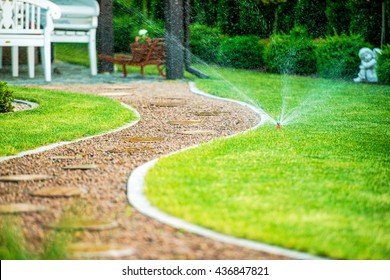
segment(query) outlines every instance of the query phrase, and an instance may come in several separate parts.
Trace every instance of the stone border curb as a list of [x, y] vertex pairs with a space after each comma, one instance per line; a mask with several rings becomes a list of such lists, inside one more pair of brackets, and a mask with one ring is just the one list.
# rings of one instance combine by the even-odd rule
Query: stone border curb
[[91, 139], [99, 136], [103, 136], [108, 134], [117, 132], [130, 127], [134, 125], [140, 121], [141, 117], [139, 113], [135, 109], [128, 105], [122, 102], [121, 103], [122, 107], [123, 106], [134, 113], [137, 119], [136, 120], [122, 126], [118, 128], [104, 132], [100, 134], [89, 136], [74, 140], [70, 141], [64, 141], [55, 143], [40, 147], [37, 148], [32, 150], [24, 151], [15, 155], [10, 156], [6, 156], [0, 157], [0, 162], [6, 161], [12, 159], [34, 154], [42, 152], [49, 150], [66, 145], [76, 143], [82, 141]]
[[[245, 239], [238, 238], [219, 233], [214, 231], [188, 222], [170, 215], [151, 205], [144, 193], [145, 177], [149, 169], [153, 167], [157, 163], [160, 158], [157, 158], [142, 165], [133, 170], [129, 177], [127, 185], [127, 193], [130, 204], [136, 209], [143, 214], [157, 220], [162, 223], [200, 235], [209, 238], [219, 241], [248, 248], [282, 256], [294, 259], [309, 260], [325, 259], [320, 257], [305, 253], [263, 243]], [[195, 83], [191, 82], [189, 83], [190, 89], [193, 93], [214, 99], [237, 103], [253, 111], [262, 118], [259, 123], [246, 131], [253, 130], [264, 124], [270, 118], [263, 111], [253, 106], [243, 102], [235, 100], [218, 97], [205, 93], [196, 88]], [[198, 147], [199, 145], [194, 146], [177, 151], [163, 157], [172, 155], [182, 151]], [[244, 131], [227, 137], [229, 137], [246, 132]]]
[[31, 110], [36, 108], [40, 105], [37, 103], [25, 100], [13, 99], [13, 102], [27, 105], [31, 108], [27, 109], [25, 110]]

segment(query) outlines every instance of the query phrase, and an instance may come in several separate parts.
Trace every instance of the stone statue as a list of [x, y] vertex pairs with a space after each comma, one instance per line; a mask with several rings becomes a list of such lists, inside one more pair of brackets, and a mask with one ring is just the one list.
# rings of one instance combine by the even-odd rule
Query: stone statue
[[378, 80], [375, 69], [377, 61], [377, 53], [381, 53], [380, 49], [376, 48], [372, 50], [368, 48], [361, 48], [359, 51], [359, 58], [361, 59], [360, 70], [357, 77], [354, 80], [354, 82], [369, 82], [374, 83], [378, 81]]

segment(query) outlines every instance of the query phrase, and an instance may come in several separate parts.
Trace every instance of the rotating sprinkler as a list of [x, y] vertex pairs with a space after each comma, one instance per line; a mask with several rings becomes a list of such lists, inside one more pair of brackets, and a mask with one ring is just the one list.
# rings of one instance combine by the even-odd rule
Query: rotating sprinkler
[[281, 129], [281, 123], [279, 121], [275, 124], [277, 124], [276, 128], [279, 129]]

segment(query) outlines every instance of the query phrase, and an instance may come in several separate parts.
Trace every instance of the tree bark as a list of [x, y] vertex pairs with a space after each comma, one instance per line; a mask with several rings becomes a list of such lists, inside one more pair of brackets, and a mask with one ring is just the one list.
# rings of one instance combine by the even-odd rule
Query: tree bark
[[165, 34], [166, 42], [166, 55], [167, 53], [166, 67], [167, 79], [184, 79], [184, 61], [183, 38], [183, 0], [165, 0], [165, 18], [166, 36]]
[[381, 37], [381, 48], [383, 48], [386, 42], [385, 43], [386, 33], [386, 14], [385, 1], [382, 1], [382, 20]]
[[[110, 56], [114, 56], [114, 49], [113, 44], [114, 40], [113, 19], [113, 5], [112, 0], [98, 0], [100, 7], [100, 13], [98, 21], [99, 21], [97, 31], [97, 50], [98, 54], [105, 54]], [[107, 61], [99, 60], [98, 63], [98, 73], [109, 72], [113, 72], [114, 68], [112, 63]]]

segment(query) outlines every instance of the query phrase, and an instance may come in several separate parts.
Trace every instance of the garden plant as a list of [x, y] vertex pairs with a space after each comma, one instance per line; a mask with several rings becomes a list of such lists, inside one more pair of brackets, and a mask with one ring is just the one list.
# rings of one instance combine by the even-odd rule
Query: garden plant
[[9, 88], [7, 85], [7, 83], [5, 82], [0, 81], [0, 113], [12, 112], [14, 106], [12, 105], [13, 97], [13, 93]]

